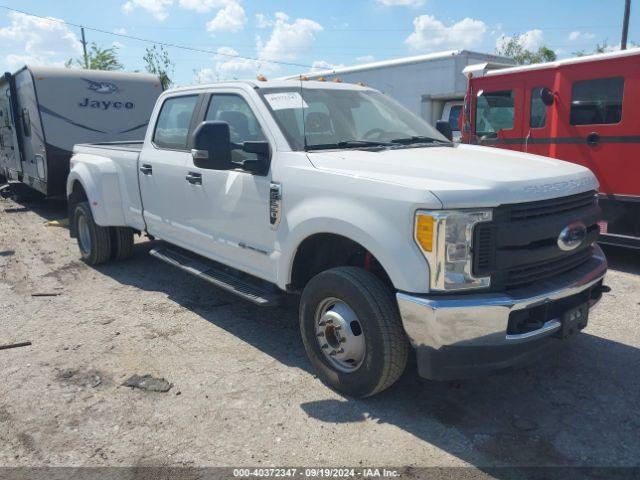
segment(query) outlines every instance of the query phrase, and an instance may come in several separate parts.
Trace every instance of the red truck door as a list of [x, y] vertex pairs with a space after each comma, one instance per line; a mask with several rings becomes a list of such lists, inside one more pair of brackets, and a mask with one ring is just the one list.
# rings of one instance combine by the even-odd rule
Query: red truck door
[[555, 139], [550, 156], [584, 165], [592, 170], [600, 180], [600, 193], [623, 195], [640, 196], [640, 110], [636, 108], [640, 92], [640, 64], [635, 57], [625, 57], [602, 62], [587, 62], [564, 66], [559, 73], [556, 103], [558, 121], [550, 135]]
[[554, 86], [555, 70], [550, 69], [530, 73], [524, 82], [524, 98], [523, 129], [524, 133], [523, 146], [524, 152], [546, 156], [552, 156], [552, 125], [558, 120], [554, 106]]
[[514, 82], [502, 80], [496, 81], [489, 77], [477, 82], [473, 92], [472, 105], [472, 143], [493, 146], [515, 150], [523, 150], [522, 140], [524, 136], [522, 119], [524, 99], [524, 89], [520, 86], [516, 86]]

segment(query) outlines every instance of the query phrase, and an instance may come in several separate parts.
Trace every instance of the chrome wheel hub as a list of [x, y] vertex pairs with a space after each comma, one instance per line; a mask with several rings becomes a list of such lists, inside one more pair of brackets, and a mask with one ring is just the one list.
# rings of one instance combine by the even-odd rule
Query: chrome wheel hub
[[78, 219], [77, 229], [77, 233], [79, 242], [79, 246], [83, 253], [89, 254], [91, 250], [91, 238], [88, 221], [84, 215], [80, 215]]
[[353, 372], [360, 367], [365, 357], [366, 348], [364, 334], [359, 319], [353, 310], [344, 301], [334, 298], [328, 298], [321, 302], [316, 310], [315, 321], [315, 328], [316, 338], [322, 352], [331, 365], [342, 372]]

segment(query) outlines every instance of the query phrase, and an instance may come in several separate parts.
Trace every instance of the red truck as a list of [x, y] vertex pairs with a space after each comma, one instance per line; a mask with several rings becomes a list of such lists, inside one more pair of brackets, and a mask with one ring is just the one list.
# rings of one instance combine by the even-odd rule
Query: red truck
[[[469, 79], [462, 119], [462, 142], [504, 148], [542, 155], [581, 164], [591, 169], [600, 181], [600, 204], [604, 213], [604, 220], [601, 224], [600, 243], [640, 248], [640, 48], [575, 58], [548, 63], [506, 68], [502, 65], [488, 63], [469, 66], [463, 70]], [[562, 188], [562, 185], [550, 185], [549, 188]]]

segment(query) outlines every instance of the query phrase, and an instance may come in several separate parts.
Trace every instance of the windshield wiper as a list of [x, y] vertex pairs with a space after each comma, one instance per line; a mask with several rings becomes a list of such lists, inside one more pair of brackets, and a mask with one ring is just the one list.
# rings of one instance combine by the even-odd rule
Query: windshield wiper
[[336, 143], [324, 144], [307, 145], [305, 149], [308, 150], [334, 149], [339, 148], [348, 148], [371, 147], [386, 146], [390, 146], [394, 145], [394, 143], [383, 141], [354, 140], [349, 140], [347, 141], [341, 141]]
[[406, 145], [420, 143], [434, 143], [447, 144], [451, 142], [444, 142], [438, 139], [430, 137], [424, 136], [412, 136], [407, 138], [402, 138], [390, 140], [391, 143], [396, 144]]

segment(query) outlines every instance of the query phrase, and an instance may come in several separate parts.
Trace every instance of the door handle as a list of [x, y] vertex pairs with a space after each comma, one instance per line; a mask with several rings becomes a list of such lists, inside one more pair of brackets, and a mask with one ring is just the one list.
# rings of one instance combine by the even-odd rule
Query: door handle
[[139, 169], [140, 172], [145, 175], [152, 175], [152, 166], [149, 164], [142, 164]]
[[590, 146], [597, 146], [600, 140], [600, 135], [595, 132], [591, 132], [586, 138], [586, 143]]
[[201, 173], [189, 172], [186, 176], [185, 178], [188, 183], [195, 185], [202, 185], [202, 177]]

